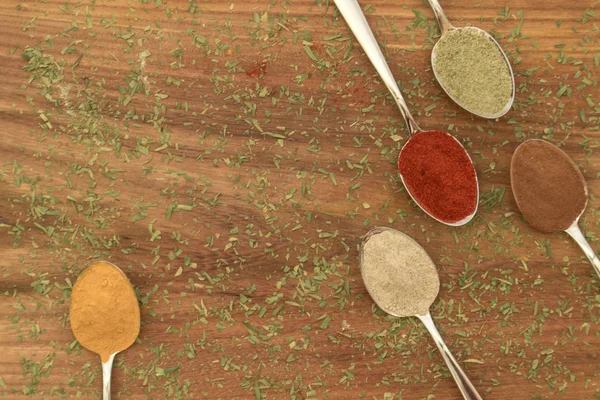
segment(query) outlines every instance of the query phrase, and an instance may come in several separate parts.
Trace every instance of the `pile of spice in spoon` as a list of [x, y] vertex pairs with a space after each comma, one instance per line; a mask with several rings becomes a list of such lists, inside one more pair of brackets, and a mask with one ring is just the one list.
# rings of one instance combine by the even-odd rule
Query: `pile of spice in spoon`
[[407, 235], [394, 229], [383, 227], [377, 227], [367, 233], [360, 249], [360, 260], [361, 274], [368, 292], [377, 305], [384, 311], [391, 315], [398, 317], [406, 317], [415, 316], [421, 320], [433, 338], [455, 381], [464, 398], [468, 400], [482, 400], [480, 395], [447, 346], [438, 331], [428, 310], [438, 295], [440, 283], [436, 267], [432, 260], [423, 248], [414, 240]]
[[81, 346], [99, 355], [102, 363], [103, 373], [103, 399], [110, 400], [110, 385], [112, 364], [116, 354], [128, 348], [135, 342], [140, 330], [140, 309], [135, 293], [128, 279], [120, 269], [111, 263], [100, 261], [88, 266], [79, 276], [72, 290], [70, 313], [71, 328], [75, 337]]
[[456, 28], [451, 30], [439, 40], [435, 47], [432, 59], [433, 68], [440, 84], [452, 99], [465, 109], [471, 113], [489, 118], [495, 118], [503, 115], [509, 110], [513, 100], [513, 82], [512, 73], [498, 45], [484, 32], [475, 28]]
[[471, 219], [477, 207], [478, 191], [477, 177], [470, 158], [458, 141], [448, 133], [440, 131], [429, 131], [416, 134], [403, 146], [398, 161], [398, 166], [402, 179], [410, 194], [428, 214], [439, 220], [452, 225], [459, 225]]
[[433, 71], [438, 81], [448, 96], [460, 106], [473, 114], [486, 118], [497, 118], [507, 113], [514, 103], [515, 91], [514, 77], [508, 58], [496, 40], [486, 32], [476, 27], [454, 27], [447, 18], [438, 0], [428, 0], [440, 26], [441, 36], [432, 51], [431, 58]]

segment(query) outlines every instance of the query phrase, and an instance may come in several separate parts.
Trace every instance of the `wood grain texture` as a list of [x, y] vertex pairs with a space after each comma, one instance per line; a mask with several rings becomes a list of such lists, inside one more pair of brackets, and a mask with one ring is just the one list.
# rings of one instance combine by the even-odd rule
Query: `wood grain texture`
[[463, 141], [476, 163], [483, 198], [478, 217], [466, 227], [451, 229], [433, 222], [411, 203], [397, 176], [395, 160], [406, 134], [399, 112], [330, 1], [284, 1], [25, 1], [18, 3], [2, 0], [0, 4], [0, 116], [3, 143], [0, 149], [0, 274], [0, 398], [99, 398], [101, 374], [98, 357], [77, 346], [68, 325], [69, 288], [83, 267], [93, 259], [106, 258], [126, 271], [142, 303], [142, 327], [138, 343], [117, 357], [112, 388], [115, 398], [302, 399], [459, 399], [459, 394], [431, 339], [417, 320], [389, 318], [376, 309], [361, 282], [356, 249], [368, 229], [382, 224], [405, 231], [423, 245], [438, 264], [442, 287], [432, 312], [448, 344], [486, 399], [541, 398], [592, 399], [600, 397], [599, 283], [583, 254], [565, 234], [543, 235], [529, 228], [519, 214], [511, 194], [508, 167], [512, 152], [524, 138], [543, 136], [561, 145], [581, 167], [592, 195], [582, 224], [593, 243], [598, 229], [598, 123], [597, 110], [598, 38], [596, 2], [532, 1], [443, 2], [443, 6], [454, 25], [472, 24], [495, 33], [513, 61], [518, 91], [514, 109], [496, 122], [472, 117], [447, 100], [433, 78], [428, 59], [438, 31], [430, 9], [421, 1], [372, 0], [368, 16], [421, 127], [447, 129]]

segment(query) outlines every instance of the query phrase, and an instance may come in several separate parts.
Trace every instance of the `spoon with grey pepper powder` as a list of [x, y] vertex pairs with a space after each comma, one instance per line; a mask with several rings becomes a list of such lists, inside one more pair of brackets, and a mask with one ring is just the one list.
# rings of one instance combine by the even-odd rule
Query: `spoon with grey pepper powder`
[[377, 227], [367, 233], [361, 245], [360, 252], [360, 265], [362, 278], [369, 294], [376, 304], [385, 312], [396, 317], [406, 317], [415, 316], [421, 320], [431, 335], [464, 398], [468, 400], [481, 400], [480, 395], [448, 348], [437, 329], [429, 311], [430, 307], [438, 295], [440, 283], [436, 267], [426, 252], [417, 242], [407, 235], [394, 229], [383, 227]]
[[438, 0], [428, 0], [431, 6], [440, 27], [441, 36], [432, 51], [431, 60], [434, 74], [443, 89], [454, 102], [471, 113], [484, 118], [492, 119], [501, 117], [509, 111], [514, 101], [515, 95], [514, 75], [508, 58], [496, 40], [484, 30], [474, 27], [454, 27], [449, 21], [442, 9]]
[[513, 155], [510, 168], [511, 184], [513, 193], [518, 207], [529, 224], [538, 230], [547, 233], [565, 231], [579, 244], [600, 278], [600, 261], [580, 230], [578, 222], [585, 210], [587, 204], [588, 192], [584, 177], [575, 163], [560, 149], [554, 145], [544, 140], [532, 139], [524, 142], [518, 146]]

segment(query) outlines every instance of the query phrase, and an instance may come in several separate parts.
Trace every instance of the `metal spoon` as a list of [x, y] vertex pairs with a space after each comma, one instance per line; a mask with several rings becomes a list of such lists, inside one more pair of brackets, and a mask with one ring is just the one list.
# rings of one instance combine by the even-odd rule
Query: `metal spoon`
[[[524, 142], [518, 146], [514, 153], [511, 163], [511, 184], [514, 196], [518, 206], [530, 225], [539, 230], [544, 232], [563, 231], [570, 235], [581, 248], [593, 267], [600, 279], [600, 260], [585, 238], [578, 225], [579, 220], [583, 214], [587, 205], [588, 199], [588, 190], [584, 178], [576, 164], [571, 160], [569, 156], [560, 149], [552, 144], [543, 140], [533, 139]], [[580, 195], [579, 202], [581, 205], [579, 209], [574, 209], [570, 212], [570, 216], [575, 220], [565, 229], [550, 230], [543, 226], [539, 226], [534, 219], [530, 218], [529, 213], [521, 197], [525, 190], [535, 190], [535, 187], [517, 187], [514, 182], [513, 175], [515, 172], [515, 161], [521, 156], [521, 152], [531, 145], [542, 145], [554, 152], [556, 156], [562, 156], [574, 173], [573, 174], [583, 186], [584, 190]]]
[[[135, 341], [136, 333], [135, 337], [129, 339], [130, 343], [117, 351], [107, 356], [106, 361], [102, 360], [105, 355], [101, 353], [98, 349], [92, 348], [87, 342], [88, 337], [84, 335], [83, 337], [78, 335], [73, 327], [73, 311], [71, 310], [71, 321], [73, 333], [81, 345], [91, 351], [100, 355], [102, 361], [103, 391], [103, 400], [111, 400], [111, 382], [112, 368], [115, 356], [120, 352], [128, 348]], [[105, 261], [99, 261], [91, 264], [84, 269], [79, 276], [73, 288], [73, 293], [71, 301], [71, 309], [73, 309], [73, 304], [77, 302], [79, 297], [85, 295], [76, 293], [77, 285], [85, 279], [85, 272], [90, 268], [100, 263], [110, 266], [118, 271], [131, 290], [131, 295], [135, 300], [135, 293], [127, 277], [120, 268], [113, 264]], [[137, 332], [139, 332], [140, 321], [139, 320], [139, 306], [136, 299], [135, 301], [135, 306], [138, 307], [137, 312], [138, 317], [137, 324]], [[110, 307], [110, 304], [103, 304], [99, 301], [98, 306]], [[99, 326], [98, 329], [103, 328]]]
[[432, 50], [431, 59], [432, 67], [434, 74], [440, 85], [449, 97], [457, 104], [469, 112], [484, 118], [493, 119], [498, 118], [504, 115], [511, 109], [515, 96], [515, 89], [514, 74], [510, 63], [505, 53], [497, 41], [488, 33], [480, 28], [472, 27], [455, 27], [450, 23], [443, 10], [438, 0], [428, 0], [440, 27], [441, 34], [440, 41], [450, 30], [461, 30], [465, 31], [469, 30], [476, 31], [483, 35], [496, 45], [504, 60], [510, 72], [512, 84], [512, 90], [510, 99], [503, 109], [497, 113], [493, 114], [488, 114], [476, 112], [476, 110], [470, 109], [461, 104], [460, 100], [453, 96], [443, 84], [439, 77], [435, 62], [436, 56], [436, 51], [439, 40]]
[[[120, 351], [111, 354], [106, 362], [102, 362], [103, 387], [103, 400], [111, 400], [111, 382], [113, 362], [115, 357]], [[125, 279], [128, 280], [128, 279], [124, 272], [119, 268], [115, 265], [111, 263], [108, 263], [115, 268], [119, 270]], [[131, 287], [131, 288], [133, 292], [133, 287]], [[122, 351], [126, 349], [122, 349]]]
[[583, 251], [592, 265], [598, 277], [600, 278], [600, 260], [595, 253], [585, 238], [578, 225], [579, 216], [573, 223], [565, 232], [573, 238]]
[[[409, 143], [414, 134], [426, 134], [434, 131], [425, 131], [419, 127], [411, 113], [406, 103], [368, 23], [357, 0], [334, 0], [337, 7], [375, 68], [394, 99], [406, 123], [409, 137], [403, 148]], [[477, 197], [475, 203], [475, 207], [471, 214], [459, 221], [454, 222], [450, 222], [439, 219], [427, 211], [422, 204], [422, 200], [415, 197], [406, 184], [404, 175], [400, 174], [403, 183], [411, 197], [415, 202], [424, 212], [437, 221], [450, 226], [460, 226], [466, 224], [473, 218], [477, 211], [479, 200], [479, 187], [474, 167], [473, 168], [473, 173], [475, 177], [477, 186]], [[472, 160], [460, 142], [452, 136], [460, 146], [470, 160], [472, 167]], [[402, 157], [402, 149], [398, 158]]]
[[114, 353], [110, 355], [110, 356], [108, 361], [102, 363], [103, 387], [103, 400], [111, 400], [111, 379], [113, 362], [115, 357], [118, 353]]
[[[365, 273], [365, 256], [370, 252], [381, 253], [378, 248], [369, 249], [368, 242], [377, 235], [384, 234], [395, 236], [402, 239], [408, 239], [411, 244], [404, 247], [412, 247], [419, 250], [426, 255], [425, 250], [415, 241], [407, 235], [397, 230], [385, 227], [377, 227], [367, 233], [361, 245], [360, 252], [360, 260], [361, 274], [367, 290], [375, 302], [382, 310], [391, 315], [397, 317], [407, 317], [414, 316], [420, 319], [427, 329], [433, 339], [465, 400], [481, 400], [481, 397], [468, 377], [445, 343], [434, 323], [433, 319], [428, 311], [422, 315], [404, 315], [397, 312], [393, 312], [387, 305], [377, 301], [377, 291], [381, 291], [381, 287], [375, 287], [378, 282], [371, 281]], [[410, 287], [405, 287], [401, 289], [414, 292], [416, 296], [421, 296], [421, 300], [429, 303], [428, 310], [439, 292], [439, 278], [433, 261], [429, 258], [429, 266], [432, 270], [422, 272], [430, 274], [435, 273], [436, 286], [431, 286], [435, 289], [435, 293], [430, 289], [426, 292], [420, 292]], [[390, 275], [402, 268], [402, 264], [398, 263], [393, 265], [388, 265], [388, 271]], [[412, 298], [410, 302], [416, 302], [417, 299]], [[402, 306], [411, 307], [410, 303]]]

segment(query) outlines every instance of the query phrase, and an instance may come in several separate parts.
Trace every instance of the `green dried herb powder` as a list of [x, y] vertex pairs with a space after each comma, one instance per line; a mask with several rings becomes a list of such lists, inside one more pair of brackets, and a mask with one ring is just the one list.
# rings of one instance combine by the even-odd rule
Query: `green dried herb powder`
[[440, 84], [453, 100], [468, 111], [477, 115], [493, 118], [498, 117], [506, 113], [512, 104], [513, 84], [510, 68], [501, 50], [494, 41], [481, 30], [474, 28], [458, 28], [448, 31], [438, 42], [434, 47], [432, 58], [433, 69]]

